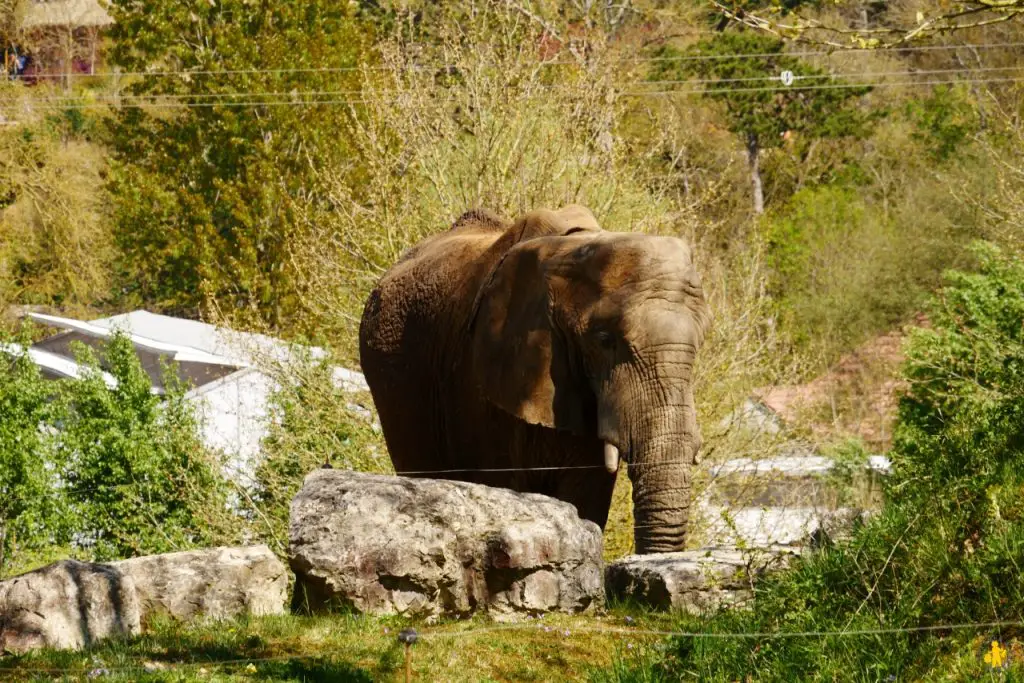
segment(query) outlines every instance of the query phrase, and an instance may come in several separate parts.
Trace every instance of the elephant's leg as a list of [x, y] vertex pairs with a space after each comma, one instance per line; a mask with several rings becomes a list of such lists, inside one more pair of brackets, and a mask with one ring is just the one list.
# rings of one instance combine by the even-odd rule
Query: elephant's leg
[[607, 520], [617, 475], [609, 473], [603, 469], [580, 471], [567, 471], [558, 480], [555, 497], [575, 505], [580, 517], [594, 522], [603, 530]]

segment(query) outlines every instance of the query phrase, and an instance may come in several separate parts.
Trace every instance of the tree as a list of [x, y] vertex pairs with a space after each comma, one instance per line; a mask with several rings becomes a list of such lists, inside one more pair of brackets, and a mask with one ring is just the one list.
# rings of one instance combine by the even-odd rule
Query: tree
[[905, 374], [911, 388], [899, 405], [899, 426], [894, 436], [898, 479], [912, 482], [924, 498], [939, 492], [985, 501], [992, 487], [1024, 480], [1024, 280], [1024, 261], [983, 242], [972, 247], [980, 267], [976, 273], [952, 272], [930, 312], [931, 329], [917, 329], [908, 344]]
[[[705, 80], [705, 95], [724, 104], [731, 130], [743, 139], [746, 149], [752, 189], [754, 213], [763, 213], [764, 206], [760, 161], [762, 150], [780, 146], [787, 136], [797, 133], [810, 137], [838, 137], [861, 134], [866, 117], [853, 106], [857, 99], [870, 91], [868, 87], [819, 87], [836, 85], [835, 80], [826, 72], [784, 53], [785, 43], [781, 40], [746, 31], [721, 33], [697, 43], [684, 59], [666, 59], [658, 63], [651, 78], [678, 79], [694, 75]], [[778, 80], [786, 70], [795, 78], [789, 87]], [[672, 49], [664, 49], [661, 57], [676, 57]]]
[[94, 305], [110, 298], [115, 254], [107, 197], [101, 190], [107, 166], [102, 148], [88, 139], [94, 131], [95, 121], [79, 109], [71, 107], [40, 122], [0, 131], [0, 309], [13, 302], [63, 307], [67, 310]]
[[124, 252], [123, 270], [136, 298], [167, 311], [197, 315], [213, 299], [228, 311], [249, 311], [276, 328], [285, 322], [295, 303], [295, 290], [289, 274], [288, 245], [296, 230], [295, 206], [321, 201], [313, 175], [321, 167], [345, 165], [347, 117], [358, 100], [358, 65], [368, 43], [369, 29], [346, 4], [329, 0], [265, 2], [243, 0], [164, 2], [157, 0], [114, 0], [110, 9], [117, 22], [111, 33], [113, 63], [130, 71], [159, 70], [133, 84], [114, 130], [115, 167], [111, 186], [115, 196], [119, 244]]

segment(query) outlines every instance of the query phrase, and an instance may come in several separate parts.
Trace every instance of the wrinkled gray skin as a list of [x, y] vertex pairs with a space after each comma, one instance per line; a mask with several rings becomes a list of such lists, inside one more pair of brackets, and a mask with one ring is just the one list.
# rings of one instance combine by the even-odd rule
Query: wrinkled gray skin
[[[692, 367], [710, 318], [688, 244], [675, 238], [602, 231], [588, 209], [572, 205], [559, 211], [536, 210], [511, 223], [483, 211], [468, 212], [448, 230], [413, 247], [383, 276], [366, 303], [360, 331], [361, 364], [377, 408], [392, 460], [398, 473], [464, 480], [554, 496], [575, 504], [581, 516], [605, 526], [619, 457], [628, 465], [632, 483], [637, 553], [681, 550], [684, 545], [690, 498], [690, 472], [701, 446], [692, 390]], [[546, 471], [521, 471], [538, 467], [571, 468]], [[517, 468], [511, 472], [480, 472], [498, 468]]]

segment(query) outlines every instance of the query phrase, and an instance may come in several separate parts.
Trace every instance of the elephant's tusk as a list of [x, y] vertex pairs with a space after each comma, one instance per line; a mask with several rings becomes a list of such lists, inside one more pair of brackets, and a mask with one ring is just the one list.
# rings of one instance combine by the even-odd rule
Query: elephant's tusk
[[609, 473], [613, 473], [617, 472], [619, 464], [619, 450], [615, 445], [606, 442], [604, 445], [604, 461], [606, 469]]

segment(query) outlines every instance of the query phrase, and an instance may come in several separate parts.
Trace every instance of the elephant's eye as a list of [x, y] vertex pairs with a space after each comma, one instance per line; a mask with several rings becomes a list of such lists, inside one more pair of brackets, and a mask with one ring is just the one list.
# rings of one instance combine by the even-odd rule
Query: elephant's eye
[[606, 331], [600, 331], [595, 334], [595, 338], [598, 344], [603, 348], [607, 350], [613, 349], [615, 345], [615, 340], [612, 334]]

